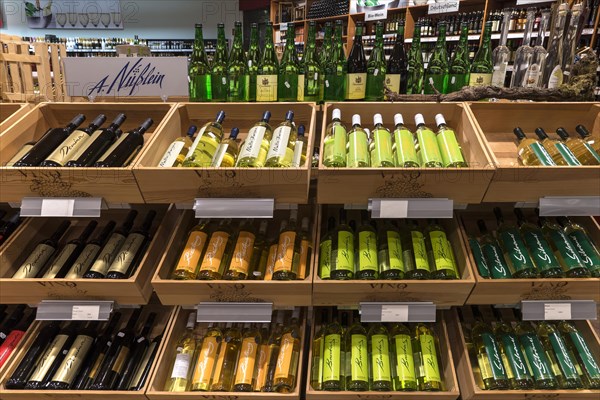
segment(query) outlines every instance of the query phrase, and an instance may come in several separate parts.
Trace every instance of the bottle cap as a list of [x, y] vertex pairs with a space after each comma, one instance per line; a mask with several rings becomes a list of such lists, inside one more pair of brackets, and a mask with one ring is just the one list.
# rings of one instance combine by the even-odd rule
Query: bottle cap
[[341, 120], [341, 111], [338, 109], [334, 109], [332, 112], [332, 120]]
[[522, 129], [519, 127], [515, 127], [517, 128], [514, 128], [513, 132], [518, 139], [520, 140], [526, 138], [526, 136]]
[[195, 28], [201, 28], [204, 26], [202, 24], [198, 23], [196, 23], [195, 26]]
[[557, 135], [563, 140], [565, 140], [569, 138], [569, 133], [562, 127], [561, 127], [556, 130]]
[[444, 116], [440, 113], [435, 115], [435, 120], [436, 124], [438, 127], [442, 125], [446, 125], [446, 122]]
[[268, 123], [271, 117], [271, 112], [267, 110], [263, 114], [262, 121], [266, 122]]
[[575, 129], [578, 134], [583, 138], [590, 136], [590, 133], [586, 127], [580, 124], [581, 125], [577, 125]]
[[358, 125], [360, 126], [361, 124], [361, 118], [359, 114], [354, 114], [352, 118], [352, 124], [353, 126]]
[[86, 119], [85, 115], [81, 114], [79, 114], [69, 123], [76, 126], [77, 126], [81, 125], [85, 120]]
[[154, 121], [150, 118], [149, 118], [145, 120], [140, 127], [140, 129], [142, 132], [142, 133], [146, 131], [153, 125]]
[[382, 116], [381, 114], [375, 114], [373, 118], [373, 121], [375, 126], [379, 124], [383, 125], [383, 121]]
[[423, 115], [421, 114], [416, 114], [414, 118], [415, 119], [415, 123], [417, 127], [425, 124]]
[[188, 136], [192, 137], [196, 132], [197, 131], [197, 127], [196, 125], [192, 125], [188, 128], [187, 135]]
[[232, 128], [229, 138], [236, 139], [239, 133], [239, 129], [236, 127]]
[[477, 221], [477, 223], [478, 227], [481, 233], [487, 233], [487, 228], [485, 223], [483, 219], [482, 221], [481, 219]]
[[100, 114], [93, 120], [92, 125], [99, 127], [105, 122], [107, 118], [104, 114]]
[[119, 126], [123, 124], [127, 118], [125, 114], [121, 113], [117, 115], [117, 117], [113, 120], [112, 124], [117, 125]]
[[394, 124], [397, 125], [403, 125], [404, 123], [403, 117], [402, 114], [398, 113], [394, 115]]
[[224, 28], [225, 24], [224, 26], [224, 23], [218, 23], [217, 26], [219, 28]]
[[545, 132], [543, 128], [539, 127], [535, 129], [535, 133], [540, 139], [541, 140], [547, 139], [548, 137], [547, 133]]
[[240, 27], [242, 26], [242, 22], [240, 21], [235, 21], [235, 24], [234, 24], [237, 28], [238, 26]]
[[221, 110], [222, 111], [219, 111], [216, 117], [216, 122], [220, 124], [223, 122], [226, 116], [225, 112]]
[[304, 136], [305, 132], [305, 126], [303, 125], [299, 125], [297, 131], [298, 136]]
[[290, 122], [293, 121], [294, 117], [294, 112], [290, 110], [286, 113], [286, 115], [285, 119]]

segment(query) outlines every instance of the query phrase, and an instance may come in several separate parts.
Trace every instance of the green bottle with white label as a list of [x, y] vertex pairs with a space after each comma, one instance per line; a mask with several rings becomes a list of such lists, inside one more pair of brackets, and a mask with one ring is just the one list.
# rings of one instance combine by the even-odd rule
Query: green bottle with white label
[[379, 274], [380, 279], [398, 280], [404, 278], [405, 269], [403, 257], [403, 249], [399, 230], [388, 220], [379, 224], [377, 245], [378, 244], [377, 250], [379, 266]]
[[521, 127], [514, 128], [513, 132], [517, 139], [517, 157], [521, 165], [528, 166], [554, 166], [556, 165], [551, 156], [538, 140], [527, 138]]
[[352, 168], [360, 168], [369, 167], [371, 163], [369, 151], [368, 135], [361, 126], [361, 116], [355, 113], [352, 118], [352, 128], [348, 135], [348, 140], [347, 167]]
[[420, 162], [422, 168], [440, 168], [444, 166], [442, 156], [440, 151], [435, 133], [425, 125], [423, 114], [415, 114], [415, 124], [417, 127], [416, 135], [417, 141], [417, 152]]
[[278, 86], [278, 100], [281, 102], [294, 102], [298, 100], [299, 80], [300, 66], [298, 60], [295, 42], [295, 24], [292, 22], [287, 23], [286, 39], [286, 43], [281, 61], [279, 65]]
[[509, 389], [509, 380], [507, 374], [501, 355], [500, 348], [492, 329], [488, 324], [484, 322], [483, 317], [475, 305], [472, 310], [475, 321], [471, 328], [471, 337], [475, 354], [480, 371], [485, 390], [504, 390]]
[[479, 241], [474, 236], [469, 236], [468, 240], [470, 249], [475, 260], [479, 275], [483, 278], [491, 278], [489, 268], [487, 262], [483, 253], [483, 249]]
[[395, 128], [393, 134], [393, 142], [392, 149], [395, 166], [402, 168], [418, 168], [420, 165], [416, 151], [415, 144], [415, 138], [412, 132], [405, 126], [402, 114], [394, 114], [394, 120]]
[[364, 209], [361, 213], [361, 223], [357, 230], [355, 249], [356, 279], [369, 280], [377, 279], [379, 275], [378, 264], [378, 253], [377, 234], [376, 229], [372, 226], [368, 216], [368, 212]]
[[540, 217], [538, 222], [545, 237], [552, 248], [554, 254], [561, 264], [568, 278], [589, 278], [591, 274], [579, 257], [575, 246], [570, 239], [564, 232], [560, 225], [551, 221], [544, 217]]
[[583, 385], [580, 375], [581, 369], [577, 361], [569, 351], [567, 346], [562, 336], [555, 326], [545, 321], [541, 321], [537, 323], [537, 333], [541, 341], [552, 364], [552, 368], [555, 376], [561, 389], [581, 389]]
[[365, 391], [369, 390], [369, 363], [368, 342], [367, 331], [360, 322], [360, 317], [356, 314], [353, 320], [353, 324], [345, 331], [346, 369], [346, 381], [345, 390], [352, 391]]
[[332, 258], [332, 250], [333, 234], [335, 227], [335, 222], [336, 222], [334, 217], [329, 217], [327, 224], [327, 230], [325, 234], [322, 238], [319, 247], [319, 277], [326, 280], [330, 279], [330, 275]]
[[395, 391], [414, 391], [418, 388], [415, 372], [414, 356], [412, 347], [411, 332], [405, 324], [399, 323], [394, 323], [390, 330], [390, 338], [392, 361], [392, 374]]
[[332, 234], [331, 261], [330, 278], [336, 280], [345, 280], [354, 278], [354, 268], [355, 264], [354, 259], [354, 232], [351, 227], [347, 225], [346, 216], [346, 211], [342, 208], [339, 212], [339, 222], [337, 227]]
[[436, 114], [435, 119], [438, 130], [436, 137], [439, 149], [441, 153], [443, 161], [443, 166], [449, 168], [468, 167], [468, 166], [464, 159], [460, 145], [458, 143], [454, 130], [447, 126], [444, 116], [441, 114]]
[[370, 385], [370, 390], [375, 391], [392, 391], [392, 380], [390, 358], [389, 334], [387, 329], [382, 323], [375, 323], [370, 326], [368, 334], [368, 352], [371, 358], [369, 380]]
[[457, 267], [456, 267], [452, 248], [445, 231], [437, 219], [430, 219], [424, 234], [429, 263], [432, 269], [430, 279], [458, 279]]
[[343, 329], [339, 322], [338, 318], [334, 317], [333, 322], [326, 327], [323, 335], [324, 339], [323, 346], [324, 346], [323, 365], [323, 381], [322, 386], [323, 390], [332, 391], [338, 391], [343, 389], [343, 370], [342, 355], [344, 351], [342, 345]]
[[394, 167], [395, 165], [392, 148], [392, 137], [390, 132], [383, 124], [383, 120], [381, 114], [375, 114], [373, 119], [374, 127], [372, 134], [373, 136], [373, 140], [369, 147], [371, 158], [371, 166], [376, 168], [385, 167]]
[[558, 388], [558, 384], [553, 372], [552, 367], [545, 350], [531, 323], [527, 321], [519, 321], [515, 327], [515, 331], [525, 352], [527, 363], [532, 373], [534, 380], [536, 389], [553, 390]]
[[563, 228], [563, 232], [568, 236], [575, 248], [580, 258], [580, 259], [590, 272], [592, 277], [600, 278], [600, 251], [598, 248], [590, 238], [586, 230], [580, 225], [572, 221], [567, 217], [558, 217], [557, 221]]
[[440, 371], [440, 364], [438, 356], [438, 340], [432, 328], [424, 323], [418, 323], [414, 329], [415, 333], [412, 340], [413, 356], [415, 364], [415, 370], [417, 375], [418, 391], [441, 391], [444, 387]]
[[497, 240], [488, 232], [485, 222], [482, 220], [478, 220], [477, 223], [479, 230], [481, 234], [480, 241], [485, 260], [490, 272], [492, 279], [508, 279], [512, 277], [512, 272], [504, 257], [502, 250], [499, 245]]
[[521, 235], [516, 226], [505, 222], [500, 208], [495, 207], [494, 210], [498, 225], [497, 231], [500, 245], [504, 253], [505, 257], [511, 268], [513, 278], [535, 278], [537, 275], [536, 269]]
[[576, 157], [566, 145], [560, 141], [550, 139], [545, 131], [541, 127], [537, 127], [534, 132], [538, 137], [542, 145], [551, 156], [556, 165], [563, 166], [578, 166], [582, 165]]
[[581, 334], [572, 321], [560, 321], [557, 325], [559, 331], [565, 340], [571, 352], [575, 357], [579, 364], [582, 370], [582, 377], [585, 387], [589, 389], [600, 389], [600, 363], [592, 352], [585, 339]]
[[323, 160], [323, 164], [328, 167], [346, 167], [346, 156], [348, 137], [345, 126], [341, 123], [341, 111], [335, 108], [332, 112], [332, 121], [327, 125], [324, 141]]
[[[425, 237], [419, 225], [417, 220], [410, 220], [406, 230], [402, 237], [403, 259], [405, 267], [405, 279], [425, 280], [430, 279], [431, 273], [431, 267], [428, 260], [428, 256], [425, 241]], [[410, 268], [408, 266], [407, 261], [412, 264]]]

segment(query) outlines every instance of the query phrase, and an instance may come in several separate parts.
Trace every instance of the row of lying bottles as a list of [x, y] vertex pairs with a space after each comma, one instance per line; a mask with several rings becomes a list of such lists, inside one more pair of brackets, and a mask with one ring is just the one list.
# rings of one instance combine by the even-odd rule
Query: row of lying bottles
[[413, 134], [405, 125], [402, 114], [394, 114], [394, 121], [395, 127], [392, 134], [384, 125], [381, 114], [375, 114], [373, 118], [374, 127], [372, 132], [362, 128], [360, 115], [356, 114], [352, 116], [352, 128], [348, 133], [341, 121], [341, 112], [338, 108], [332, 111], [332, 120], [326, 128], [323, 153], [323, 164], [328, 167], [338, 167], [361, 168], [367, 167], [434, 168], [468, 167], [453, 129], [448, 126], [442, 114], [436, 114], [435, 121], [438, 129], [437, 133], [426, 126], [423, 114], [416, 114], [414, 118], [416, 129]]
[[293, 280], [303, 280], [308, 274], [312, 250], [312, 243], [309, 228], [309, 217], [304, 217], [298, 227], [298, 210], [291, 210], [289, 220], [282, 220], [277, 234], [273, 232], [267, 236], [269, 222], [263, 219], [258, 226], [252, 219], [243, 219], [236, 228], [230, 219], [223, 219], [219, 223], [203, 218], [191, 229], [171, 277], [178, 280]]
[[416, 219], [400, 225], [391, 220], [370, 220], [366, 211], [362, 212], [359, 227], [354, 220], [347, 224], [347, 210], [340, 209], [337, 224], [334, 217], [329, 217], [326, 230], [319, 245], [319, 275], [320, 279], [345, 280], [356, 279], [365, 280], [382, 279], [389, 280], [412, 279], [420, 280], [433, 279], [458, 279], [459, 275], [453, 250], [444, 229], [436, 219], [429, 220], [424, 230]]
[[300, 349], [303, 345], [300, 324], [300, 309], [296, 308], [290, 316], [283, 311], [275, 311], [275, 324], [218, 324], [212, 323], [207, 326], [196, 325], [196, 312], [190, 313], [186, 330], [175, 345], [176, 352], [169, 377], [165, 385], [164, 391], [175, 392], [195, 391], [206, 392], [269, 392], [290, 393], [295, 390], [297, 378], [300, 371]]
[[224, 112], [220, 111], [213, 122], [206, 123], [199, 131], [195, 125], [190, 126], [186, 136], [176, 139], [167, 149], [157, 166], [162, 167], [250, 167], [254, 168], [267, 167], [301, 167], [305, 165], [308, 144], [304, 125], [295, 126], [293, 111], [288, 111], [285, 116], [285, 120], [277, 126], [274, 130], [269, 123], [272, 114], [266, 110], [261, 119], [250, 129], [244, 141], [238, 140], [239, 128], [233, 127], [228, 138], [224, 138], [222, 125], [226, 116]]
[[9, 238], [16, 229], [21, 223], [22, 219], [20, 216], [20, 212], [15, 212], [9, 217], [5, 219], [7, 212], [4, 210], [0, 210], [0, 245], [4, 244]]
[[398, 323], [388, 324], [377, 323], [361, 324], [359, 314], [348, 311], [335, 311], [324, 307], [321, 312], [317, 311], [317, 319], [312, 346], [312, 358], [309, 373], [310, 385], [314, 390], [337, 391], [445, 391], [440, 358], [439, 341], [433, 324], [409, 324]]
[[[97, 221], [93, 220], [89, 222], [83, 231], [74, 236], [73, 231], [66, 234], [71, 225], [70, 221], [64, 219], [49, 238], [40, 241], [29, 255], [12, 275], [13, 279], [41, 278], [46, 279], [77, 279], [81, 278], [92, 279], [125, 279], [133, 275], [144, 255], [151, 240], [151, 233], [153, 221], [157, 214], [155, 210], [150, 210], [138, 227], [132, 230], [138, 212], [132, 209], [118, 228], [115, 221], [110, 221], [100, 229], [96, 229], [98, 225]], [[61, 242], [62, 237], [73, 237], [66, 243]], [[93, 232], [96, 233], [90, 241]]]
[[148, 118], [137, 128], [124, 133], [119, 127], [126, 121], [126, 114], [119, 114], [107, 128], [99, 129], [108, 120], [104, 114], [98, 115], [88, 127], [83, 129], [78, 129], [86, 118], [84, 114], [78, 114], [65, 128], [49, 128], [38, 141], [34, 141], [24, 144], [6, 165], [17, 167], [123, 167], [129, 165], [142, 148], [144, 143], [144, 133], [153, 125], [153, 120]]
[[514, 209], [517, 219], [517, 224], [505, 221], [501, 209], [496, 207], [494, 211], [498, 225], [495, 235], [489, 232], [484, 220], [477, 221], [481, 236], [470, 235], [469, 242], [479, 274], [483, 278], [499, 279], [518, 278], [579, 278], [600, 277], [600, 252], [584, 228], [565, 217], [559, 217], [555, 223], [551, 218], [538, 217], [537, 224], [528, 221], [519, 207]]
[[[108, 323], [75, 321], [67, 323], [56, 321], [44, 322], [19, 364], [4, 384], [6, 389], [47, 390], [139, 390], [144, 387], [162, 339], [162, 332], [156, 332], [154, 337], [149, 337], [157, 327], [157, 314], [138, 307], [131, 314], [125, 325], [121, 323], [122, 314], [118, 312], [113, 315]], [[140, 318], [143, 312], [144, 319]]]
[[6, 363], [15, 349], [22, 340], [35, 317], [35, 312], [29, 311], [27, 310], [25, 305], [16, 305], [9, 313], [7, 312], [8, 306], [6, 305], [0, 305], [0, 368]]
[[517, 138], [518, 144], [518, 160], [521, 165], [530, 166], [565, 166], [600, 165], [600, 141], [595, 140], [587, 129], [582, 125], [577, 125], [575, 130], [581, 138], [572, 138], [565, 128], [558, 128], [556, 131], [559, 140], [551, 139], [542, 127], [535, 128], [535, 133], [539, 139], [528, 138], [520, 127], [514, 128], [514, 133]]
[[503, 313], [494, 307], [493, 318], [485, 319], [477, 306], [470, 309], [458, 309], [477, 384], [482, 390], [547, 390], [566, 389], [571, 390], [600, 388], [600, 365], [585, 338], [571, 321], [552, 322], [542, 321], [534, 323], [522, 320], [521, 316], [516, 322], [514, 316], [507, 316], [508, 309]]

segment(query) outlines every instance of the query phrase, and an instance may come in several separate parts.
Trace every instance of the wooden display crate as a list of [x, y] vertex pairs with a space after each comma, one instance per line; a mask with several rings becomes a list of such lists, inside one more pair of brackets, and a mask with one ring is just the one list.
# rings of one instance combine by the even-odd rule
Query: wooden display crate
[[[311, 337], [308, 364], [308, 377], [306, 385], [306, 400], [346, 400], [365, 399], [369, 400], [400, 399], [434, 399], [438, 400], [442, 399], [453, 400], [459, 397], [459, 389], [456, 372], [454, 366], [451, 346], [445, 321], [441, 316], [441, 312], [438, 312], [437, 321], [434, 328], [439, 340], [440, 362], [441, 375], [443, 376], [445, 390], [436, 392], [416, 391], [405, 391], [407, 392], [395, 391], [384, 392], [376, 391], [322, 391], [314, 390], [310, 384], [310, 372], [312, 369], [312, 345], [314, 338], [316, 327], [313, 322], [311, 329]], [[316, 321], [314, 313], [312, 321]]]
[[[545, 399], [573, 400], [590, 399], [597, 400], [600, 396], [600, 390], [483, 390], [478, 386], [468, 352], [464, 333], [459, 321], [458, 313], [455, 309], [444, 312], [450, 337], [450, 341], [460, 388], [460, 392], [462, 400], [523, 400], [536, 398]], [[600, 356], [600, 340], [589, 321], [573, 321], [577, 328], [585, 339], [596, 359]]]
[[[485, 279], [480, 276], [472, 253], [468, 244], [469, 234], [479, 237], [479, 232], [477, 225], [477, 219], [484, 219], [489, 232], [496, 229], [497, 224], [491, 207], [480, 206], [471, 211], [462, 211], [458, 213], [460, 221], [460, 233], [468, 249], [467, 256], [471, 265], [476, 282], [473, 290], [467, 300], [466, 304], [505, 304], [509, 305], [516, 304], [524, 300], [591, 300], [600, 301], [600, 278], [557, 278], [523, 279]], [[600, 226], [593, 218], [585, 217], [570, 217], [573, 221], [583, 226], [596, 244], [600, 244]], [[506, 221], [516, 223], [516, 219], [510, 207], [503, 207], [503, 215]], [[523, 209], [525, 215], [531, 222], [535, 221], [534, 213]]]
[[[315, 250], [313, 290], [313, 305], [317, 306], [334, 305], [357, 306], [360, 302], [397, 302], [432, 301], [439, 306], [448, 306], [463, 305], [474, 287], [475, 283], [471, 265], [472, 261], [468, 257], [467, 245], [461, 236], [456, 219], [441, 219], [440, 222], [444, 228], [452, 246], [460, 276], [458, 280], [345, 280], [323, 280], [318, 276], [319, 260], [318, 248], [321, 238], [327, 228], [327, 220], [329, 216], [338, 216], [339, 206], [321, 206], [319, 229], [315, 246]], [[348, 220], [359, 220], [358, 211], [348, 211]]]
[[126, 113], [127, 119], [120, 129], [127, 131], [137, 128], [147, 118], [152, 118], [155, 124], [144, 134], [145, 148], [153, 135], [163, 127], [174, 105], [168, 103], [41, 103], [17, 121], [1, 136], [0, 147], [0, 181], [2, 185], [0, 192], [0, 202], [19, 202], [25, 197], [103, 197], [108, 203], [143, 203], [144, 201], [133, 174], [133, 166], [140, 157], [139, 153], [128, 167], [120, 168], [78, 168], [8, 167], [4, 166], [26, 142], [39, 139], [50, 128], [63, 127], [79, 113], [84, 114], [87, 118], [81, 127], [86, 127], [100, 112], [107, 116], [106, 126], [120, 113]]
[[[14, 234], [0, 253], [0, 303], [19, 303], [36, 304], [43, 300], [51, 299], [58, 300], [75, 299], [84, 300], [113, 300], [121, 304], [146, 304], [152, 293], [151, 279], [158, 261], [163, 255], [164, 247], [174, 228], [180, 212], [173, 207], [161, 206], [135, 206], [139, 213], [134, 223], [134, 229], [139, 226], [148, 210], [153, 209], [158, 212], [153, 224], [151, 241], [143, 257], [133, 275], [126, 279], [44, 279], [40, 278], [22, 279], [10, 279], [15, 272], [40, 240], [50, 237], [62, 220], [57, 218], [31, 218], [26, 221], [18, 234]], [[109, 220], [114, 220], [120, 226], [127, 214], [128, 210], [109, 210], [103, 212], [101, 217], [97, 218], [98, 226], [91, 237], [92, 239]], [[85, 228], [90, 219], [72, 219], [72, 225], [61, 241], [65, 243], [74, 238]]]
[[287, 394], [283, 393], [257, 392], [202, 392], [198, 391], [182, 392], [176, 392], [178, 393], [163, 391], [167, 380], [170, 376], [176, 353], [176, 344], [185, 331], [188, 317], [190, 311], [182, 308], [178, 307], [171, 326], [164, 336], [164, 341], [165, 345], [157, 358], [157, 367], [150, 376], [150, 385], [146, 393], [147, 398], [151, 400], [200, 399], [229, 400], [233, 399], [276, 400], [283, 400], [300, 399], [300, 394], [305, 353], [306, 318], [301, 316], [301, 326], [300, 353], [298, 359], [297, 380], [294, 392]]
[[32, 108], [32, 104], [26, 103], [0, 103], [0, 136], [2, 136], [7, 129], [24, 115]]
[[371, 198], [452, 198], [457, 204], [480, 203], [483, 198], [493, 174], [493, 165], [484, 148], [484, 144], [475, 127], [471, 114], [467, 112], [465, 103], [383, 103], [345, 102], [343, 103], [329, 103], [325, 105], [320, 148], [323, 156], [323, 145], [327, 124], [331, 121], [333, 109], [340, 108], [343, 124], [350, 131], [352, 114], [361, 114], [363, 127], [372, 128], [374, 114], [378, 113], [382, 115], [385, 126], [392, 131], [394, 127], [393, 116], [397, 113], [403, 113], [405, 125], [415, 132], [414, 115], [421, 112], [424, 116], [426, 125], [436, 132], [434, 116], [439, 113], [443, 114], [449, 126], [455, 130], [458, 141], [470, 168], [329, 168], [324, 166], [321, 159], [319, 163], [319, 173], [317, 199], [319, 204], [359, 203], [364, 204]]
[[206, 123], [212, 121], [221, 109], [227, 114], [223, 125], [224, 137], [228, 137], [233, 126], [241, 129], [238, 138], [243, 140], [252, 126], [261, 119], [263, 112], [269, 110], [272, 116], [270, 123], [274, 130], [283, 120], [288, 109], [294, 111], [294, 122], [298, 125], [305, 124], [308, 143], [308, 154], [312, 154], [313, 145], [316, 133], [316, 104], [310, 103], [181, 103], [176, 106], [175, 111], [169, 118], [160, 133], [147, 147], [133, 170], [146, 202], [151, 203], [191, 203], [197, 197], [209, 198], [275, 198], [277, 202], [288, 203], [307, 203], [308, 195], [311, 157], [307, 157], [307, 165], [297, 168], [161, 168], [157, 166], [168, 147], [174, 140], [184, 135], [191, 124], [195, 124], [199, 128]]
[[570, 134], [572, 138], [581, 138], [575, 131], [576, 125], [581, 124], [587, 127], [596, 141], [600, 140], [600, 103], [490, 103], [468, 103], [467, 107], [474, 120], [475, 127], [484, 141], [487, 150], [496, 168], [488, 190], [485, 195], [483, 202], [537, 202], [543, 196], [598, 196], [600, 189], [600, 166], [557, 166], [553, 167], [523, 166], [519, 165], [517, 157], [517, 142], [512, 130], [521, 126], [528, 138], [537, 138], [534, 132], [535, 128], [540, 127], [544, 128], [551, 139], [559, 139], [555, 132], [557, 128], [564, 127]]
[[[107, 391], [87, 390], [83, 391], [77, 390], [22, 390], [6, 389], [4, 385], [18, 367], [30, 346], [34, 341], [42, 326], [41, 321], [36, 321], [30, 328], [26, 336], [9, 360], [9, 366], [0, 377], [0, 399], [5, 400], [39, 400], [40, 398], [56, 400], [71, 400], [82, 399], [103, 400], [107, 399], [116, 400], [146, 400], [145, 393], [149, 387], [151, 374], [157, 368], [159, 357], [165, 346], [166, 342], [164, 338], [160, 344], [144, 387], [138, 391]], [[143, 323], [150, 312], [158, 313], [153, 328], [149, 335], [151, 340], [162, 332], [168, 332], [174, 320], [176, 308], [158, 305], [149, 305], [144, 307], [137, 325]], [[120, 309], [122, 316], [119, 326], [123, 328], [134, 309]]]
[[[292, 281], [239, 280], [235, 281], [227, 280], [172, 280], [170, 276], [181, 254], [190, 230], [197, 222], [192, 211], [185, 211], [179, 219], [175, 228], [166, 245], [164, 253], [158, 264], [158, 268], [152, 280], [152, 285], [162, 304], [171, 305], [196, 305], [200, 302], [273, 302], [275, 306], [307, 306], [311, 305], [314, 257], [314, 247], [307, 262], [307, 275], [305, 279]], [[298, 216], [298, 224], [305, 215], [311, 219], [310, 229], [312, 238], [316, 236], [317, 218], [315, 207], [300, 205]], [[289, 211], [276, 211], [274, 219], [269, 224], [267, 237], [278, 232], [281, 220], [289, 218]]]

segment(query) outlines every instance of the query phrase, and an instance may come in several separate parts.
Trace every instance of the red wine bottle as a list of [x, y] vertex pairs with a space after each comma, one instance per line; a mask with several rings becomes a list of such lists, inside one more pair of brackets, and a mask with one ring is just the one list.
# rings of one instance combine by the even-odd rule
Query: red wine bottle
[[10, 236], [16, 229], [22, 221], [20, 217], [20, 212], [16, 212], [0, 229], [0, 245], [2, 245]]
[[127, 117], [125, 114], [118, 114], [115, 119], [108, 128], [96, 131], [91, 136], [66, 165], [68, 167], [88, 167], [93, 165], [120, 136], [121, 136], [122, 132], [119, 128], [125, 121]]
[[23, 318], [19, 324], [13, 329], [11, 331], [3, 343], [0, 347], [0, 369], [8, 359], [25, 334], [27, 330], [35, 318], [35, 313], [31, 312], [27, 317]]
[[23, 317], [26, 305], [18, 305], [13, 311], [0, 328], [0, 345], [3, 344], [9, 334]]
[[149, 335], [154, 326], [154, 322], [156, 317], [156, 313], [150, 313], [148, 316], [140, 334], [135, 339], [133, 343], [133, 349], [124, 370], [124, 372], [116, 388], [118, 390], [128, 390], [130, 383], [135, 375], [137, 366], [139, 365], [149, 346], [150, 342]]
[[143, 358], [138, 366], [135, 374], [130, 384], [129, 390], [133, 391], [137, 391], [141, 390], [144, 386], [148, 378], [150, 370], [157, 353], [160, 344], [162, 340], [162, 334], [153, 339], [148, 348]]
[[72, 132], [80, 126], [85, 121], [85, 117], [83, 114], [79, 114], [64, 128], [59, 128], [49, 129], [37, 143], [19, 160], [13, 165], [16, 167], [30, 167], [39, 165], [43, 161], [66, 139], [70, 136]]
[[94, 165], [96, 167], [124, 167], [129, 164], [141, 149], [144, 143], [144, 133], [153, 125], [153, 120], [149, 118], [144, 121], [141, 126], [129, 132], [124, 133], [98, 160]]
[[108, 237], [110, 235], [116, 224], [114, 221], [109, 221], [100, 233], [92, 240], [88, 242], [78, 257], [65, 275], [59, 273], [58, 277], [63, 277], [67, 279], [78, 279], [82, 277], [84, 273], [88, 270], [96, 258], [102, 247], [105, 244]]

